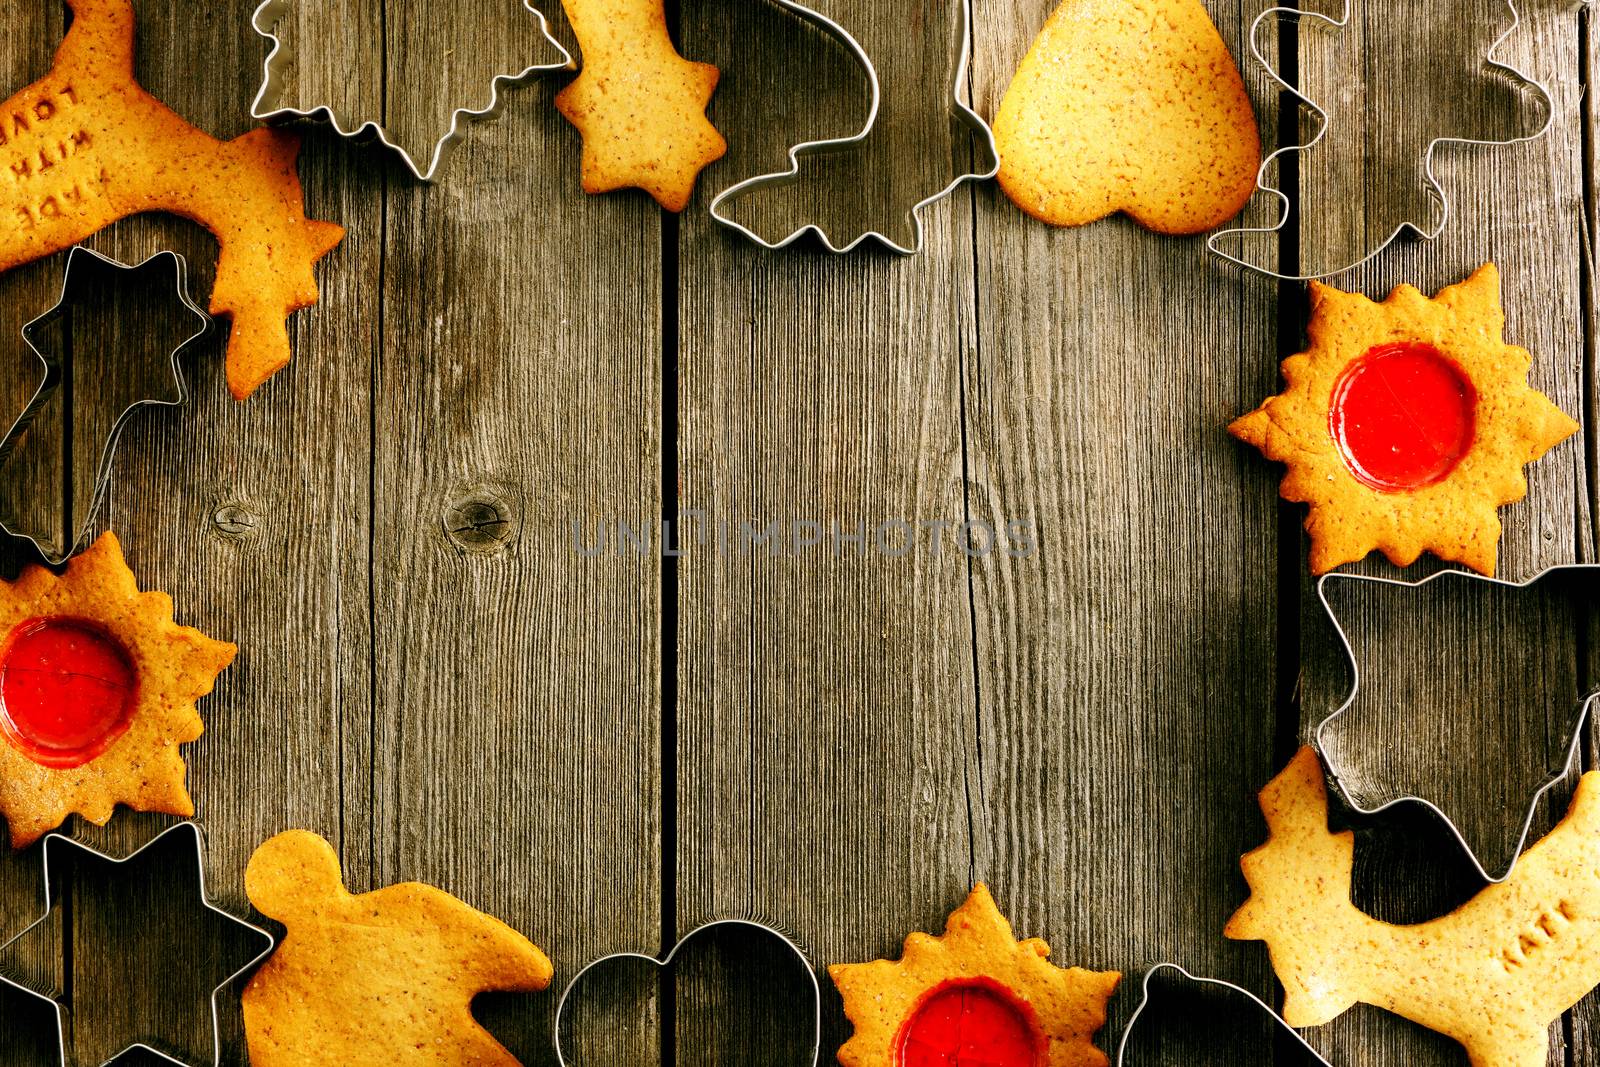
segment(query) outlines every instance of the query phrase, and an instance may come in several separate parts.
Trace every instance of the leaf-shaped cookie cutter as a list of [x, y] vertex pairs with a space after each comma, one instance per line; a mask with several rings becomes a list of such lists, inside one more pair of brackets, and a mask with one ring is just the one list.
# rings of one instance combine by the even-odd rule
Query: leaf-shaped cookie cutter
[[1171, 972], [1181, 981], [1204, 987], [1209, 987], [1242, 997], [1272, 1023], [1277, 1031], [1295, 1043], [1323, 1067], [1332, 1067], [1331, 1063], [1309, 1044], [1274, 1011], [1257, 996], [1241, 986], [1224, 980], [1197, 976], [1176, 963], [1160, 962], [1149, 967], [1142, 978], [1140, 1000], [1124, 1029], [1118, 1044], [1116, 1062], [1118, 1067], [1128, 1067], [1127, 1053], [1138, 1023], [1147, 1013], [1154, 1014], [1152, 983], [1162, 972]]
[[561, 1041], [562, 1021], [574, 991], [589, 972], [609, 963], [622, 960], [634, 960], [647, 963], [663, 972], [672, 966], [680, 952], [688, 945], [709, 931], [727, 928], [742, 928], [776, 940], [793, 956], [795, 965], [805, 973], [811, 989], [813, 1009], [810, 1064], [815, 1067], [820, 1055], [821, 1041], [821, 987], [815, 972], [801, 947], [790, 937], [775, 927], [750, 919], [729, 918], [710, 921], [696, 927], [679, 939], [665, 955], [660, 957], [629, 951], [616, 952], [597, 958], [580, 969], [566, 985], [557, 1004], [553, 1039], [558, 1063], [562, 1067], [575, 1067], [567, 1058]]
[[427, 167], [422, 169], [408, 151], [390, 139], [383, 125], [375, 120], [368, 120], [348, 129], [342, 125], [331, 104], [319, 103], [305, 109], [281, 106], [283, 65], [292, 57], [287, 45], [274, 33], [274, 28], [296, 0], [264, 0], [252, 15], [251, 24], [257, 33], [271, 42], [271, 48], [263, 64], [262, 82], [250, 110], [251, 117], [260, 120], [298, 118], [327, 121], [341, 137], [352, 138], [371, 133], [385, 146], [399, 155], [410, 172], [420, 181], [432, 182], [445, 164], [454, 145], [465, 135], [464, 119], [486, 120], [497, 116], [505, 106], [500, 85], [514, 85], [536, 74], [574, 68], [573, 57], [551, 33], [545, 16], [527, 0], [523, 0], [523, 7], [537, 18], [539, 33], [560, 56], [560, 61], [531, 65], [520, 71], [497, 74], [490, 79], [490, 100], [481, 110], [465, 107], [453, 110], [448, 130], [435, 144]]
[[[1429, 241], [1443, 232], [1451, 216], [1451, 201], [1433, 172], [1434, 150], [1443, 143], [1496, 148], [1530, 141], [1543, 137], [1555, 122], [1555, 107], [1547, 86], [1510, 63], [1495, 59], [1495, 53], [1521, 26], [1521, 15], [1513, 0], [1503, 0], [1512, 22], [1483, 52], [1487, 67], [1505, 72], [1534, 90], [1544, 109], [1544, 122], [1532, 133], [1503, 140], [1440, 136], [1430, 140], [1422, 152], [1423, 171], [1427, 192], [1441, 206], [1438, 222], [1430, 231], [1408, 220], [1398, 223], [1387, 237], [1360, 259], [1346, 265], [1309, 274], [1287, 274], [1250, 262], [1219, 247], [1219, 242], [1231, 236], [1280, 232], [1289, 221], [1291, 199], [1267, 177], [1270, 169], [1280, 157], [1309, 150], [1323, 140], [1333, 122], [1331, 113], [1282, 77], [1277, 67], [1266, 58], [1259, 38], [1261, 25], [1269, 20], [1313, 19], [1334, 30], [1346, 28], [1352, 18], [1355, 0], [1344, 0], [1340, 17], [1280, 5], [1266, 9], [1253, 20], [1248, 37], [1251, 55], [1268, 76], [1317, 117], [1318, 130], [1307, 142], [1278, 148], [1264, 159], [1257, 173], [1256, 188], [1278, 201], [1279, 219], [1271, 225], [1220, 230], [1206, 237], [1208, 249], [1225, 260], [1283, 281], [1304, 281], [1328, 277], [1354, 269], [1374, 259], [1408, 229]], [[1580, 0], [1586, 6], [1592, 0]]]
[[[63, 384], [63, 370], [59, 358], [42, 350], [34, 341], [38, 328], [62, 315], [71, 303], [75, 282], [74, 267], [81, 269], [86, 262], [120, 273], [135, 274], [159, 262], [170, 262], [176, 296], [181, 305], [198, 319], [196, 329], [173, 348], [167, 360], [176, 393], [171, 399], [157, 397], [137, 399], [122, 410], [113, 422], [94, 472], [93, 490], [87, 509], [59, 552], [45, 544], [39, 534], [13, 529], [0, 515], [0, 532], [30, 542], [48, 564], [60, 564], [86, 544], [107, 489], [120, 436], [135, 414], [145, 407], [177, 407], [187, 402], [188, 390], [179, 359], [190, 346], [208, 334], [214, 321], [193, 301], [188, 292], [185, 257], [173, 251], [160, 251], [133, 265], [125, 264], [83, 246], [73, 246], [68, 253], [57, 304], [22, 327], [22, 335], [29, 349], [42, 365], [45, 374], [35, 393], [0, 442], [0, 472], [18, 446], [35, 418], [52, 400]], [[70, 467], [72, 460], [69, 454], [64, 461]]]
[[778, 5], [822, 27], [846, 46], [863, 70], [870, 89], [870, 107], [860, 132], [844, 137], [803, 142], [788, 149], [789, 169], [746, 178], [715, 195], [708, 210], [714, 219], [768, 250], [779, 250], [809, 234], [815, 234], [828, 251], [837, 254], [848, 253], [873, 238], [895, 253], [908, 256], [920, 252], [925, 240], [921, 213], [925, 208], [946, 197], [966, 182], [988, 180], [999, 172], [999, 154], [989, 124], [961, 99], [961, 88], [966, 82], [970, 59], [973, 22], [971, 0], [962, 0], [961, 48], [951, 92], [952, 112], [977, 138], [981, 151], [980, 170], [958, 173], [945, 187], [915, 203], [908, 210], [916, 238], [909, 248], [872, 228], [841, 246], [836, 245], [817, 222], [805, 223], [778, 240], [767, 240], [721, 211], [724, 202], [750, 189], [787, 182], [800, 174], [802, 156], [845, 150], [865, 142], [876, 126], [881, 104], [881, 85], [875, 64], [859, 41], [838, 22], [794, 0], [774, 0]]
[[1324, 733], [1356, 704], [1360, 691], [1361, 669], [1349, 635], [1330, 605], [1327, 592], [1330, 583], [1356, 582], [1417, 589], [1440, 580], [1474, 582], [1515, 591], [1524, 590], [1561, 573], [1579, 572], [1600, 578], [1600, 564], [1569, 564], [1550, 567], [1521, 582], [1489, 577], [1454, 569], [1441, 570], [1416, 581], [1348, 573], [1334, 573], [1323, 576], [1316, 585], [1319, 601], [1336, 632], [1353, 676], [1348, 695], [1338, 708], [1320, 721], [1314, 730], [1314, 744], [1342, 798], [1357, 814], [1375, 816], [1400, 804], [1417, 803], [1442, 820], [1469, 858], [1478, 873], [1489, 883], [1505, 882], [1525, 848], [1541, 798], [1567, 776], [1574, 764], [1592, 708], [1600, 697], [1600, 686], [1585, 695], [1572, 718], [1563, 760], [1528, 798], [1526, 815], [1504, 871], [1496, 875], [1489, 872], [1455, 821], [1434, 802], [1413, 794], [1400, 795], [1371, 807], [1362, 806], [1354, 797], [1340, 771], [1340, 765], [1324, 740]]
[[[171, 826], [124, 858], [116, 858], [58, 832], [47, 835], [41, 847], [45, 901], [43, 913], [39, 919], [0, 946], [1, 952], [49, 922], [58, 902], [51, 876], [53, 854], [64, 849], [123, 870], [167, 839], [187, 834], [192, 836], [199, 899], [205, 910], [220, 916], [235, 927], [259, 936], [265, 945], [251, 959], [216, 985], [210, 995], [213, 1053], [211, 1060], [213, 1067], [220, 1065], [222, 1057], [218, 998], [225, 989], [267, 958], [276, 948], [276, 940], [269, 931], [241, 919], [211, 903], [206, 890], [204, 836], [197, 822], [185, 821]], [[50, 1004], [55, 1014], [60, 1067], [70, 1067], [67, 1027], [67, 1008], [55, 997], [0, 973], [0, 983]], [[187, 1062], [141, 1041], [135, 1041], [101, 1062], [102, 1066], [121, 1059], [129, 1052], [141, 1050], [180, 1067], [190, 1067]]]

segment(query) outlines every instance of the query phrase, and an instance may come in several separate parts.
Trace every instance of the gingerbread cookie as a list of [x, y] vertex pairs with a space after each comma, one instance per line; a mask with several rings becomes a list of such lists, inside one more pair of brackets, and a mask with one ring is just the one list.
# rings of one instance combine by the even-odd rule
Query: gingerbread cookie
[[1105, 1021], [1106, 1006], [1121, 974], [1058, 967], [1048, 962], [1049, 946], [1039, 938], [1018, 942], [985, 886], [980, 883], [949, 918], [942, 938], [914, 932], [906, 938], [901, 960], [832, 965], [829, 969], [856, 1032], [837, 1054], [843, 1067], [934, 1067], [959, 1062], [981, 1062], [999, 1067], [1103, 1067], [1109, 1060], [1092, 1042]]
[[1283, 1018], [1294, 1027], [1326, 1024], [1358, 1002], [1377, 1006], [1455, 1039], [1466, 1048], [1474, 1067], [1542, 1067], [1546, 1063], [1549, 1025], [1600, 983], [1600, 864], [1600, 772], [1584, 774], [1564, 820], [1521, 858], [1506, 881], [1490, 885], [1453, 913], [1422, 924], [1397, 926], [1368, 917], [1350, 902], [1355, 838], [1350, 832], [1330, 833], [1323, 769], [1314, 751], [1307, 747], [1261, 792], [1260, 803], [1271, 833], [1268, 842], [1241, 860], [1252, 895], [1230, 920], [1224, 933], [1230, 938], [1265, 941], [1285, 992]]
[[0, 810], [9, 824], [13, 847], [26, 847], [76, 812], [97, 825], [108, 821], [116, 805], [188, 817], [195, 812], [185, 785], [186, 767], [177, 746], [196, 740], [204, 730], [194, 702], [211, 691], [216, 677], [235, 657], [236, 647], [173, 622], [171, 598], [161, 592], [140, 592], [115, 536], [108, 531], [69, 564], [60, 578], [40, 566], [28, 566], [14, 584], [0, 583]]
[[1050, 17], [1016, 72], [995, 116], [994, 133], [1001, 159], [998, 181], [1011, 200], [1034, 218], [1059, 226], [1082, 225], [1121, 210], [1157, 233], [1188, 234], [1207, 230], [1238, 214], [1254, 191], [1261, 154], [1256, 118], [1236, 65], [1199, 0], [1065, 0]]
[[1280, 487], [1282, 498], [1311, 505], [1305, 525], [1312, 538], [1310, 569], [1318, 575], [1379, 549], [1397, 566], [1408, 566], [1425, 550], [1492, 576], [1501, 528], [1496, 508], [1524, 498], [1527, 488], [1521, 468], [1578, 430], [1578, 425], [1526, 382], [1532, 356], [1524, 349], [1504, 344], [1499, 275], [1492, 262], [1430, 300], [1408, 285], [1397, 286], [1382, 303], [1313, 282], [1307, 350], [1281, 364], [1287, 388], [1229, 426], [1229, 432], [1289, 467]]
[[260, 128], [224, 144], [192, 126], [138, 86], [133, 73], [134, 18], [130, 0], [68, 0], [75, 16], [48, 74], [0, 105], [0, 169], [9, 176], [0, 208], [8, 222], [0, 239], [0, 271], [61, 251], [122, 218], [146, 212], [170, 212], [200, 223], [215, 235], [220, 249], [210, 311], [233, 319], [227, 357], [227, 379], [231, 393], [241, 401], [290, 360], [286, 315], [316, 302], [318, 294], [311, 266], [343, 238], [341, 226], [305, 218], [296, 166], [299, 138], [281, 131]]
[[432, 886], [407, 882], [355, 896], [343, 887], [339, 858], [324, 838], [296, 829], [278, 835], [257, 848], [246, 870], [246, 893], [258, 910], [285, 925], [288, 933], [270, 960], [255, 974], [242, 996], [251, 1067], [302, 1067], [307, 1064], [338, 1064], [342, 1067], [394, 1067], [397, 1063], [517, 1067], [517, 1060], [473, 1019], [472, 998], [486, 991], [542, 991], [552, 979], [552, 965], [542, 952], [510, 927]]
[[684, 60], [671, 43], [662, 0], [562, 0], [583, 55], [582, 73], [555, 97], [556, 107], [582, 135], [582, 188], [592, 195], [634, 186], [644, 190], [668, 211], [681, 212], [689, 201], [699, 171], [725, 154], [726, 142], [704, 114], [720, 75], [716, 66]]

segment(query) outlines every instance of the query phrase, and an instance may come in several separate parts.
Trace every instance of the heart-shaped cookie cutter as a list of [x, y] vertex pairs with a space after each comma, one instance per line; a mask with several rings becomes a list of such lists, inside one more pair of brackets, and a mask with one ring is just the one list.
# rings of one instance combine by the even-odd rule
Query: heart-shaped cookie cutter
[[[1264, 10], [1252, 22], [1248, 36], [1249, 49], [1257, 64], [1299, 104], [1312, 111], [1319, 126], [1310, 140], [1278, 148], [1264, 158], [1257, 174], [1256, 188], [1277, 201], [1278, 221], [1266, 226], [1233, 228], [1212, 233], [1206, 243], [1210, 251], [1235, 264], [1284, 281], [1304, 281], [1332, 276], [1356, 268], [1376, 257], [1408, 229], [1424, 240], [1434, 240], [1446, 227], [1451, 216], [1451, 202], [1434, 173], [1434, 152], [1440, 145], [1451, 144], [1485, 147], [1500, 147], [1538, 139], [1548, 132], [1555, 120], [1554, 102], [1548, 87], [1513, 64], [1495, 58], [1501, 46], [1521, 27], [1521, 15], [1513, 0], [1502, 0], [1511, 20], [1509, 26], [1489, 44], [1482, 57], [1487, 69], [1505, 74], [1531, 89], [1542, 105], [1544, 119], [1534, 132], [1503, 139], [1437, 136], [1428, 141], [1421, 154], [1422, 172], [1429, 197], [1440, 206], [1438, 222], [1430, 227], [1409, 219], [1400, 221], [1384, 239], [1355, 261], [1305, 274], [1292, 274], [1272, 269], [1225, 250], [1219, 243], [1227, 239], [1280, 232], [1291, 216], [1291, 198], [1268, 177], [1269, 171], [1284, 155], [1306, 152], [1324, 140], [1335, 123], [1332, 113], [1283, 77], [1277, 65], [1267, 58], [1261, 40], [1261, 27], [1269, 22], [1307, 20], [1334, 32], [1350, 26], [1356, 0], [1344, 0], [1339, 16], [1278, 5]], [[1586, 7], [1592, 0], [1579, 0]]]
[[805, 973], [811, 989], [813, 1010], [809, 1064], [815, 1067], [820, 1055], [821, 1041], [821, 989], [819, 980], [805, 953], [793, 939], [775, 927], [750, 919], [731, 918], [710, 921], [696, 927], [679, 939], [665, 955], [660, 957], [629, 951], [616, 952], [598, 958], [581, 968], [566, 985], [557, 1004], [553, 1037], [558, 1064], [562, 1067], [577, 1067], [567, 1058], [561, 1039], [563, 1019], [574, 990], [592, 970], [617, 961], [632, 960], [647, 963], [662, 971], [669, 970], [685, 947], [711, 931], [730, 929], [743, 929], [774, 939], [784, 947], [796, 966]]
[[[276, 940], [267, 930], [242, 920], [211, 903], [206, 891], [204, 836], [197, 822], [187, 821], [173, 825], [127, 856], [119, 859], [59, 833], [48, 834], [41, 845], [45, 903], [42, 917], [0, 946], [0, 953], [49, 923], [59, 901], [51, 874], [55, 857], [64, 851], [124, 870], [168, 839], [189, 836], [192, 840], [198, 898], [204, 909], [224, 919], [233, 927], [257, 936], [263, 947], [245, 963], [215, 986], [209, 997], [213, 1052], [210, 1062], [213, 1067], [219, 1067], [222, 1056], [218, 999], [222, 991], [266, 959], [276, 947]], [[55, 1015], [60, 1067], [70, 1067], [74, 1057], [70, 1057], [67, 1022], [68, 1008], [57, 998], [0, 973], [0, 983], [51, 1004]], [[101, 1066], [123, 1058], [129, 1052], [140, 1050], [180, 1067], [193, 1067], [189, 1063], [141, 1040], [135, 1040], [101, 1062]]]
[[[1317, 583], [1317, 596], [1338, 637], [1351, 671], [1350, 691], [1342, 703], [1316, 725], [1313, 742], [1342, 798], [1357, 813], [1374, 816], [1400, 804], [1417, 803], [1439, 817], [1460, 844], [1479, 874], [1490, 884], [1505, 881], [1526, 844], [1541, 798], [1567, 776], [1576, 758], [1591, 708], [1600, 697], [1600, 687], [1595, 687], [1582, 696], [1564, 731], [1561, 764], [1547, 768], [1547, 776], [1527, 798], [1526, 813], [1516, 840], [1499, 873], [1491, 873], [1456, 821], [1437, 804], [1405, 788], [1390, 791], [1396, 794], [1376, 804], [1364, 803], [1350, 782], [1353, 768], [1339, 759], [1337, 745], [1329, 744], [1328, 732], [1356, 706], [1362, 695], [1362, 670], [1351, 634], [1330, 603], [1328, 589], [1343, 584], [1363, 583], [1380, 588], [1418, 590], [1435, 584], [1456, 582], [1485, 589], [1504, 589], [1516, 594], [1564, 577], [1580, 575], [1600, 588], [1600, 564], [1573, 564], [1551, 567], [1521, 582], [1486, 577], [1467, 571], [1445, 569], [1416, 581], [1356, 574], [1337, 573], [1326, 575]], [[1504, 758], [1496, 753], [1481, 753], [1480, 765], [1504, 762]]]
[[753, 176], [724, 189], [712, 199], [709, 210], [714, 219], [768, 250], [779, 250], [809, 234], [815, 234], [827, 251], [837, 254], [850, 252], [869, 240], [876, 240], [893, 252], [906, 256], [920, 252], [924, 243], [922, 211], [967, 182], [991, 179], [999, 172], [999, 154], [990, 127], [960, 96], [966, 82], [971, 50], [972, 18], [971, 0], [963, 0], [959, 57], [951, 90], [951, 110], [954, 117], [974, 135], [980, 148], [979, 169], [958, 173], [946, 186], [912, 204], [907, 211], [915, 236], [911, 246], [901, 244], [873, 227], [842, 244], [836, 244], [819, 222], [805, 222], [780, 238], [768, 240], [726, 213], [723, 205], [753, 189], [789, 183], [801, 175], [803, 157], [848, 150], [861, 145], [871, 136], [879, 118], [882, 90], [876, 65], [862, 44], [841, 23], [793, 0], [774, 0], [778, 5], [815, 24], [842, 42], [863, 70], [870, 92], [870, 107], [861, 129], [851, 136], [803, 142], [788, 149], [789, 166], [786, 170]]

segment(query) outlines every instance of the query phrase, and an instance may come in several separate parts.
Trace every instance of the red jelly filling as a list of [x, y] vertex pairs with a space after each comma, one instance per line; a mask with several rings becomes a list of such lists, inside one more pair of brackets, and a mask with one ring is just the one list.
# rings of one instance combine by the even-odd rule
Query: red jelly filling
[[1399, 342], [1375, 346], [1347, 367], [1334, 386], [1330, 407], [1330, 431], [1350, 472], [1361, 482], [1383, 492], [1401, 492], [1431, 485], [1447, 476], [1474, 444], [1476, 391], [1460, 367], [1429, 344], [1414, 342]]
[[1039, 1067], [1045, 1045], [1030, 1010], [1001, 985], [989, 979], [979, 978], [945, 982], [925, 997], [901, 1029], [898, 1041], [897, 1067]]
[[35, 763], [57, 769], [81, 766], [104, 752], [130, 725], [138, 683], [133, 663], [121, 643], [94, 622], [70, 617], [33, 618], [15, 626], [0, 647], [0, 734]]

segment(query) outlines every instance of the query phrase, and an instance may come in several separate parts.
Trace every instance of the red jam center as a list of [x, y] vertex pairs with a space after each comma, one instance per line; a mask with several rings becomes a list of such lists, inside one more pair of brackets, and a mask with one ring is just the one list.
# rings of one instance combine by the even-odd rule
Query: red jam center
[[1401, 342], [1375, 346], [1347, 367], [1335, 385], [1330, 406], [1330, 430], [1349, 470], [1360, 482], [1383, 492], [1402, 492], [1432, 485], [1448, 475], [1472, 446], [1475, 429], [1476, 391], [1460, 367], [1428, 343]]
[[66, 617], [34, 618], [15, 626], [0, 648], [0, 733], [35, 763], [57, 769], [81, 766], [105, 751], [128, 728], [136, 695], [136, 673], [128, 654], [116, 639], [91, 621]]
[[1029, 1010], [997, 983], [987, 979], [974, 979], [945, 983], [925, 998], [903, 1027], [899, 1036], [898, 1067], [1038, 1067], [1043, 1043]]

